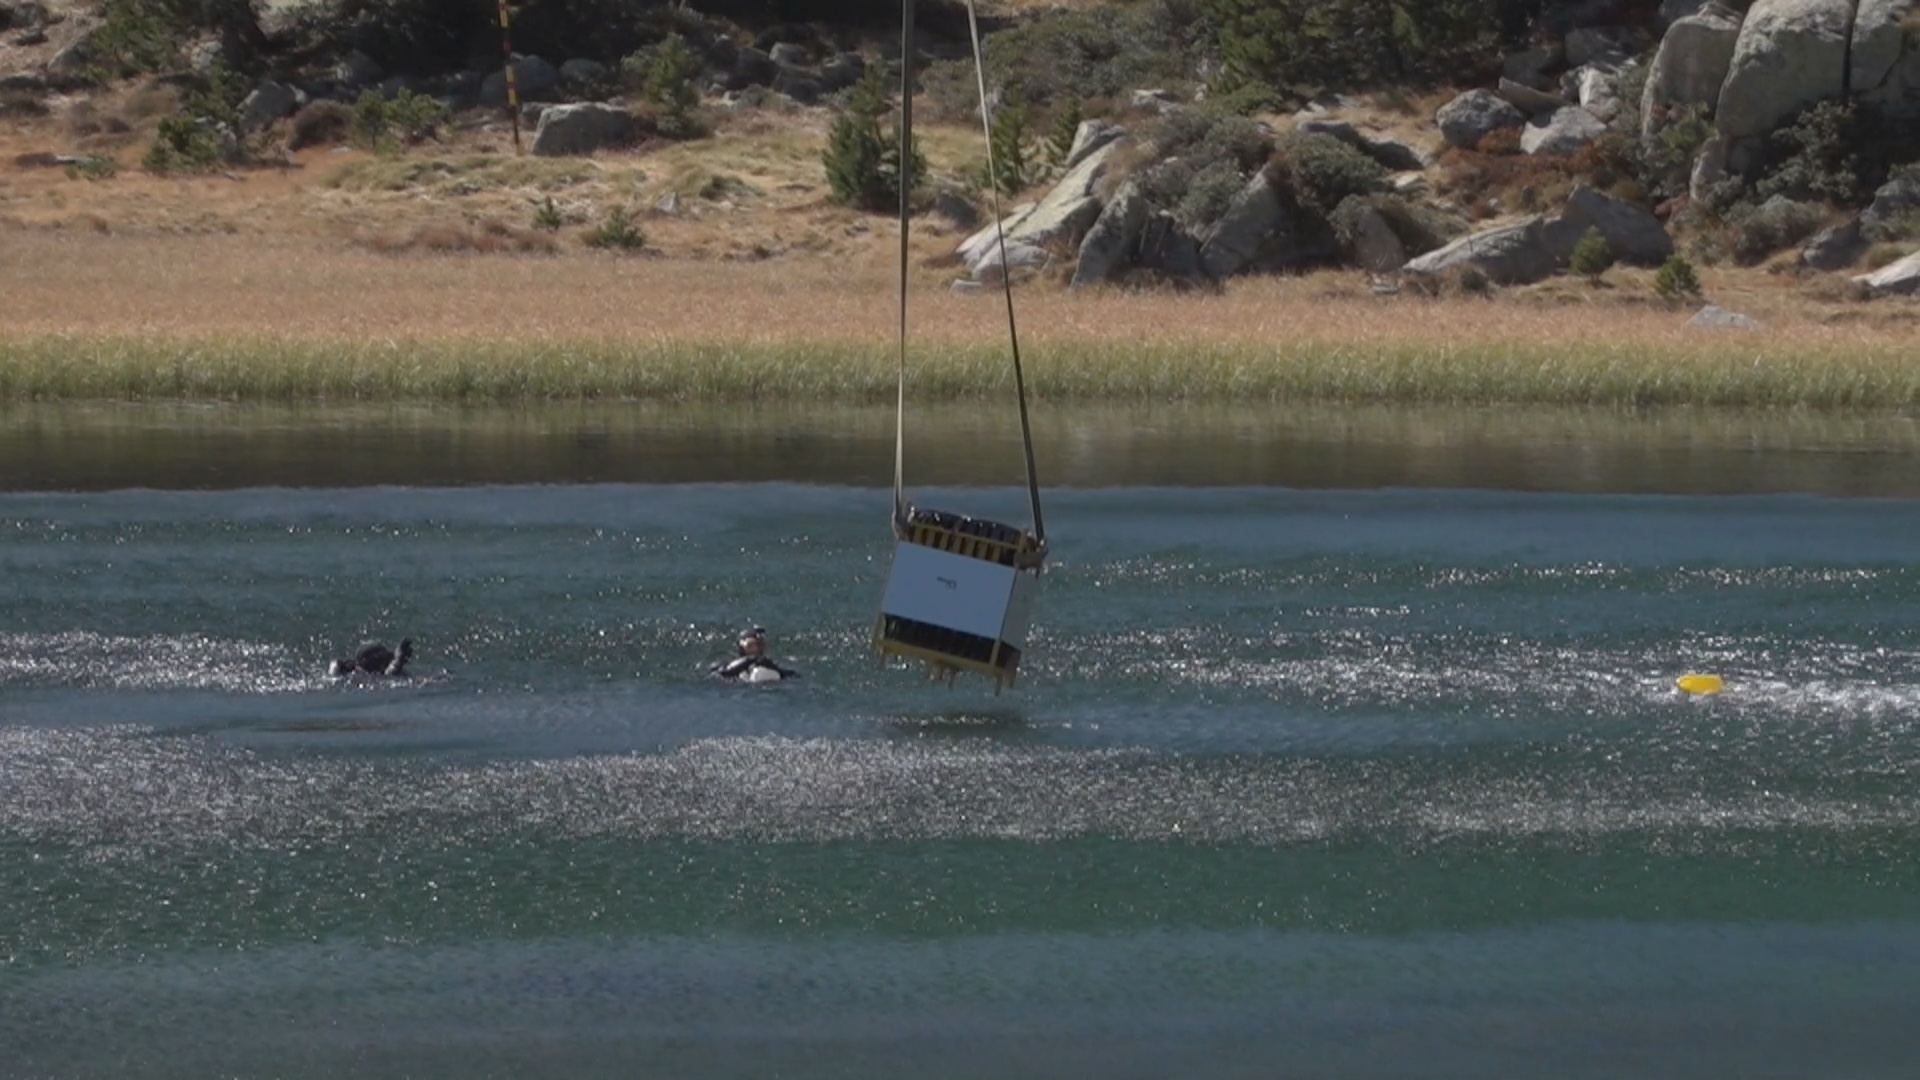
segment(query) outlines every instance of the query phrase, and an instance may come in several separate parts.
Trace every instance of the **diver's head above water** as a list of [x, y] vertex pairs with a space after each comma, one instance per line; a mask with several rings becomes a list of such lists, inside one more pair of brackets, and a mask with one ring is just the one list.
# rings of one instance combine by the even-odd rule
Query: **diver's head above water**
[[767, 647], [767, 631], [762, 627], [755, 626], [741, 635], [737, 645], [740, 656], [757, 657], [762, 657], [766, 655]]

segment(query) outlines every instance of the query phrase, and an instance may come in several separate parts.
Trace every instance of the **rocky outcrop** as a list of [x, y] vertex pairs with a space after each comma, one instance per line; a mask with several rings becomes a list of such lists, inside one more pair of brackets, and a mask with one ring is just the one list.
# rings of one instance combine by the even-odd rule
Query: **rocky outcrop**
[[1200, 267], [1208, 277], [1217, 279], [1229, 276], [1252, 263], [1272, 246], [1290, 239], [1292, 228], [1291, 215], [1263, 170], [1254, 176], [1235, 196], [1225, 214], [1201, 235]]
[[1076, 244], [1100, 214], [1101, 205], [1094, 190], [1122, 144], [1113, 141], [1090, 153], [1065, 175], [1028, 215], [1008, 232], [1009, 238], [1044, 247], [1057, 243]]
[[302, 103], [302, 96], [294, 89], [282, 83], [269, 80], [261, 82], [242, 102], [240, 108], [240, 127], [243, 134], [260, 130], [292, 114]]
[[1733, 169], [1744, 172], [1757, 162], [1759, 142], [1806, 107], [1844, 93], [1854, 0], [1756, 0], [1743, 22], [1730, 67], [1721, 91], [1715, 116], [1716, 129], [1728, 138]]
[[1644, 208], [1584, 186], [1573, 191], [1560, 214], [1542, 226], [1544, 244], [1559, 264], [1569, 263], [1574, 248], [1589, 228], [1597, 228], [1606, 239], [1615, 257], [1624, 262], [1644, 266], [1657, 266], [1674, 253], [1673, 241], [1657, 218]]
[[1498, 81], [1496, 92], [1505, 100], [1530, 117], [1549, 115], [1573, 103], [1559, 95], [1547, 92], [1503, 77]]
[[1200, 258], [1200, 243], [1196, 237], [1168, 213], [1160, 212], [1149, 215], [1143, 230], [1134, 262], [1135, 269], [1147, 271], [1179, 281], [1197, 283], [1204, 280]]
[[1429, 164], [1419, 153], [1402, 143], [1389, 139], [1374, 139], [1362, 133], [1346, 120], [1310, 119], [1301, 122], [1296, 129], [1303, 133], [1325, 134], [1359, 150], [1384, 168], [1397, 172], [1422, 170]]
[[1452, 146], [1472, 149], [1487, 135], [1497, 130], [1522, 127], [1527, 117], [1516, 107], [1492, 91], [1477, 89], [1461, 94], [1438, 110], [1435, 119], [1445, 140]]
[[540, 115], [531, 148], [533, 154], [541, 156], [573, 156], [589, 154], [599, 149], [620, 145], [630, 140], [635, 132], [634, 118], [626, 109], [603, 102], [548, 106]]
[[1618, 114], [1621, 106], [1619, 92], [1623, 71], [1635, 66], [1629, 63], [1624, 70], [1600, 65], [1590, 65], [1571, 72], [1568, 81], [1577, 104], [1602, 121], [1610, 124]]
[[1033, 212], [1038, 203], [1020, 203], [1011, 208], [1000, 222], [987, 225], [966, 237], [955, 249], [955, 253], [970, 270], [985, 254], [988, 247], [997, 244], [999, 236], [1004, 232], [1008, 234]]
[[1126, 135], [1128, 130], [1122, 126], [1095, 119], [1082, 121], [1076, 129], [1074, 137], [1063, 163], [1065, 168], [1072, 169], [1085, 160], [1087, 156]]
[[1716, 330], [1736, 330], [1757, 331], [1763, 329], [1762, 324], [1749, 316], [1713, 305], [1706, 305], [1688, 320], [1687, 326], [1693, 329]]
[[1580, 106], [1569, 106], [1558, 110], [1542, 122], [1529, 123], [1522, 133], [1520, 147], [1528, 155], [1571, 155], [1606, 133], [1607, 125]]
[[1875, 295], [1912, 295], [1920, 291], [1920, 252], [1915, 252], [1870, 274], [1858, 276], [1851, 280], [1865, 287]]
[[1109, 282], [1130, 267], [1132, 253], [1139, 241], [1148, 216], [1147, 204], [1131, 183], [1120, 189], [1107, 204], [1081, 243], [1071, 286], [1077, 288]]
[[1865, 252], [1869, 245], [1858, 217], [1823, 230], [1813, 236], [1801, 250], [1799, 262], [1806, 268], [1821, 271], [1836, 271], [1853, 265]]
[[1545, 243], [1543, 221], [1539, 216], [1472, 234], [1410, 261], [1402, 270], [1403, 274], [1436, 276], [1459, 268], [1471, 266], [1486, 274], [1487, 278], [1497, 284], [1524, 284], [1539, 281], [1553, 274], [1556, 268], [1556, 259]]
[[1361, 268], [1373, 273], [1382, 274], [1394, 272], [1407, 263], [1407, 253], [1404, 245], [1383, 214], [1370, 206], [1362, 210], [1355, 221], [1351, 255], [1352, 261]]
[[1033, 244], [1010, 241], [1003, 246], [997, 243], [989, 245], [979, 261], [971, 269], [971, 280], [983, 284], [1000, 284], [1010, 273], [1017, 277], [1021, 271], [1042, 271], [1050, 261], [1047, 251]]
[[1641, 98], [1642, 135], [1650, 134], [1659, 127], [1662, 111], [1679, 107], [1700, 107], [1710, 111], [1715, 108], [1732, 63], [1741, 30], [1740, 16], [1716, 5], [1698, 13], [1679, 19], [1665, 32], [1651, 65]]
[[1882, 237], [1898, 219], [1920, 212], [1920, 171], [1910, 170], [1890, 179], [1877, 190], [1871, 204], [1860, 214], [1860, 221], [1869, 236]]

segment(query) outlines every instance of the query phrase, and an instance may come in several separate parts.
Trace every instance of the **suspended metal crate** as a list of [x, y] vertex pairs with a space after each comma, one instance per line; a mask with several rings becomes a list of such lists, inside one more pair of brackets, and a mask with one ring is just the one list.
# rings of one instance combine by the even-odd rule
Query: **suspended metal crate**
[[875, 646], [883, 656], [926, 661], [934, 677], [949, 679], [962, 672], [988, 676], [1001, 688], [1015, 685], [1025, 644], [1029, 611], [1045, 555], [1044, 544], [1029, 530], [947, 512], [913, 508], [900, 521], [895, 552], [875, 631]]

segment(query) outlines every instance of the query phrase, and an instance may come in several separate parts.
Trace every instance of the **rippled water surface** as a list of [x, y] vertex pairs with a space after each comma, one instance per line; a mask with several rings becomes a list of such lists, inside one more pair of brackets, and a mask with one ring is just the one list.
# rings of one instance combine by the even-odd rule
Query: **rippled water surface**
[[[1125, 474], [1048, 494], [1053, 547], [1023, 686], [1006, 694], [878, 666], [865, 640], [888, 560], [884, 489], [764, 477], [757, 445], [732, 463], [751, 482], [344, 485], [0, 493], [0, 1076], [1239, 1077], [1910, 1077], [1920, 1048], [1920, 502], [1810, 494], [1563, 493], [1265, 482], [1244, 462], [1206, 488], [1129, 484]], [[800, 680], [762, 689], [717, 686], [701, 675], [747, 622], [764, 623]], [[337, 685], [322, 670], [365, 636], [415, 640], [417, 680]], [[1022, 496], [1008, 488], [917, 488], [921, 503], [1019, 520]], [[1690, 669], [1725, 675], [1723, 696], [1683, 699], [1672, 680]]]

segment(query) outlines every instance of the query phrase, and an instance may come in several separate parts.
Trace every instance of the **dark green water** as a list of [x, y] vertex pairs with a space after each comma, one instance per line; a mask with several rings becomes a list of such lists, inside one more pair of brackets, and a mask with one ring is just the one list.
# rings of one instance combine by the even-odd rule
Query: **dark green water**
[[[1920, 503], [1903, 497], [1920, 464], [1902, 423], [1583, 421], [1570, 417], [1329, 414], [1287, 429], [1248, 413], [1149, 418], [1080, 413], [1044, 451], [1054, 549], [1022, 688], [933, 687], [865, 651], [887, 557], [886, 424], [684, 416], [360, 414], [326, 432], [281, 413], [23, 411], [0, 434], [0, 803], [0, 1076], [1215, 1077], [1911, 1077], [1920, 1048]], [[1018, 519], [1021, 494], [1000, 484], [1013, 461], [1003, 438], [952, 414], [916, 447], [921, 503]], [[766, 624], [802, 680], [755, 690], [712, 685], [699, 674], [748, 621]], [[320, 670], [364, 635], [416, 640], [421, 681], [335, 686]], [[1679, 698], [1671, 680], [1688, 669], [1724, 674], [1722, 697]]]

